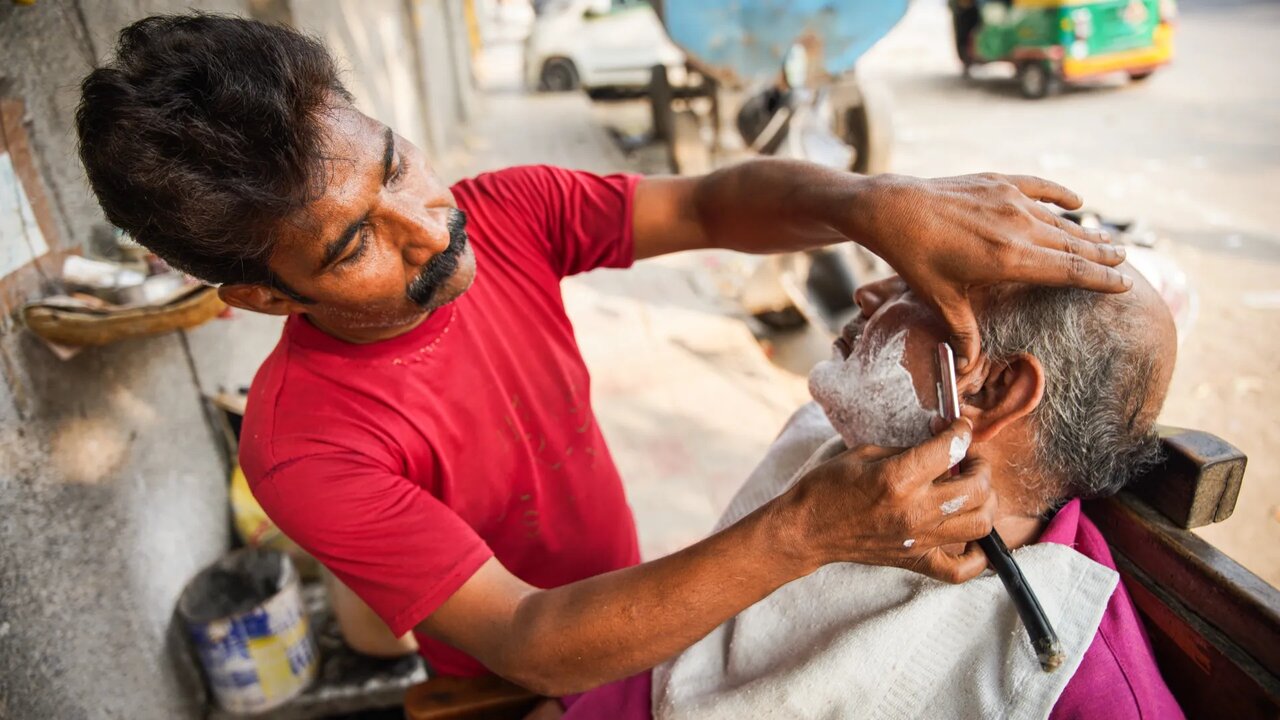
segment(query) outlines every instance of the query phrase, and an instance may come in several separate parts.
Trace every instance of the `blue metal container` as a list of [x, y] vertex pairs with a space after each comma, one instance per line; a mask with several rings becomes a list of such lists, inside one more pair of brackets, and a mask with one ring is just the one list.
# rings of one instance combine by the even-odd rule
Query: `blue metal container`
[[797, 43], [816, 48], [821, 58], [820, 66], [834, 78], [851, 69], [859, 58], [904, 16], [908, 0], [665, 0], [664, 19], [669, 35], [697, 64], [746, 83], [777, 75], [790, 46]]
[[197, 575], [184, 590], [177, 606], [205, 671], [210, 690], [221, 708], [238, 713], [259, 712], [274, 708], [299, 695], [317, 675], [318, 652], [310, 630], [300, 591], [298, 575], [288, 556], [279, 551], [249, 548], [231, 553]]

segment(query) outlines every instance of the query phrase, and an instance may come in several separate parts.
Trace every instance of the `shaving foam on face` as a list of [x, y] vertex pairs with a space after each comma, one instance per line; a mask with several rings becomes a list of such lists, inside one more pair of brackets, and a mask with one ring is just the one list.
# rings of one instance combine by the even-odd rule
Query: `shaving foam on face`
[[904, 329], [867, 353], [852, 352], [847, 359], [838, 357], [818, 363], [808, 376], [810, 393], [849, 447], [867, 444], [889, 447], [909, 447], [917, 445], [931, 437], [929, 424], [933, 414], [920, 405], [912, 378], [902, 363], [905, 352], [907, 331]]

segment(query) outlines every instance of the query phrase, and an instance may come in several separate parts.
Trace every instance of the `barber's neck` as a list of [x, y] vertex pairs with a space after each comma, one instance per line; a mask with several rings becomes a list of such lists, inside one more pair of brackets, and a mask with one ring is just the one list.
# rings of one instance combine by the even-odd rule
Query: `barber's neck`
[[418, 316], [401, 323], [395, 323], [384, 326], [368, 326], [357, 324], [347, 324], [318, 318], [311, 314], [303, 314], [303, 318], [319, 330], [339, 340], [354, 344], [368, 344], [390, 339], [409, 332], [416, 328], [429, 317], [430, 313], [424, 312]]

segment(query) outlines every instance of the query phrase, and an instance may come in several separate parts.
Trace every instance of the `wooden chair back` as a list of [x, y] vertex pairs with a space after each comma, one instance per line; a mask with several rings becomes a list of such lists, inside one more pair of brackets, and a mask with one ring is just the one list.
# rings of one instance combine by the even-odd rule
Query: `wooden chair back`
[[1163, 677], [1189, 718], [1280, 718], [1280, 592], [1190, 531], [1228, 518], [1233, 512], [1245, 471], [1246, 456], [1232, 445], [1206, 432], [1173, 428], [1161, 428], [1166, 460], [1118, 496], [1086, 503], [1085, 511], [1107, 538], [1123, 580], [1147, 628]]

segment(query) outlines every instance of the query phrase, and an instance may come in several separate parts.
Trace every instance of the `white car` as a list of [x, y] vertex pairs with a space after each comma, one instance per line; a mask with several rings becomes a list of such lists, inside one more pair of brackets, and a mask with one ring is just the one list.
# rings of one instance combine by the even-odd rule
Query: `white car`
[[560, 92], [582, 88], [589, 90], [608, 88], [645, 88], [649, 84], [652, 66], [665, 64], [671, 84], [682, 85], [685, 73], [685, 54], [672, 43], [654, 9], [645, 0], [551, 0], [542, 7], [526, 41], [524, 61], [526, 87], [545, 91]]

